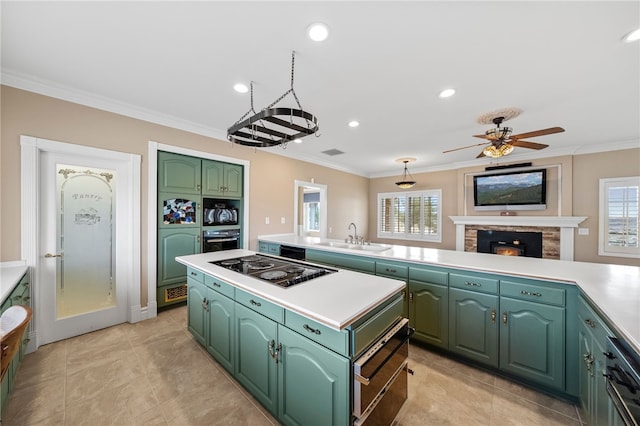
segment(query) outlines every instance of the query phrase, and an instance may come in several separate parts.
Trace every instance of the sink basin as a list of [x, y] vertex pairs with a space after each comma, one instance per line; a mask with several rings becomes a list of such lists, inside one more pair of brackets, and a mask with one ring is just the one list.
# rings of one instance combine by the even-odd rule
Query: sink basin
[[353, 249], [351, 250], [366, 251], [377, 252], [387, 250], [391, 247], [384, 245], [362, 245], [350, 244], [342, 242], [330, 241], [323, 241], [325, 242], [316, 243], [319, 245], [338, 248]]

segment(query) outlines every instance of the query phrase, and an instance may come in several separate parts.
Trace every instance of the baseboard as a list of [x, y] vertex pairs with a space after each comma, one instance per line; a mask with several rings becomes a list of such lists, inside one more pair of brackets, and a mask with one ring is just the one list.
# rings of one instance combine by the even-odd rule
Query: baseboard
[[157, 301], [151, 301], [146, 308], [139, 305], [132, 306], [130, 311], [129, 320], [130, 323], [134, 323], [142, 321], [153, 318], [157, 316]]

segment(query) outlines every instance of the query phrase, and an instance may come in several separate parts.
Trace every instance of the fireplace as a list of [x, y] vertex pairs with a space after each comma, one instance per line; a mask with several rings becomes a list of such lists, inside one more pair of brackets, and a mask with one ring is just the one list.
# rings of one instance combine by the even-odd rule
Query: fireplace
[[477, 251], [481, 253], [490, 253], [499, 255], [514, 256], [521, 256], [543, 258], [542, 239], [542, 232], [497, 231], [495, 230], [477, 230]]

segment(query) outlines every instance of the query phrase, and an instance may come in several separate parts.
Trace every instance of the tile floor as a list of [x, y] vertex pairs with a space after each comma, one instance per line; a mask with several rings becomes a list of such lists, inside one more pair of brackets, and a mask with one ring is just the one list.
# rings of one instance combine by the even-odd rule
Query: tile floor
[[[6, 409], [2, 426], [35, 425], [178, 425], [272, 425], [278, 423], [219, 367], [201, 346], [197, 344], [186, 329], [186, 306], [160, 312], [157, 318], [134, 324], [124, 324], [63, 341], [43, 346], [36, 352], [26, 356], [16, 378], [15, 387]], [[410, 351], [410, 366], [416, 374], [409, 376], [409, 396], [396, 421], [396, 426], [430, 425], [580, 425], [579, 414], [574, 406], [535, 392], [501, 378], [456, 362], [412, 344]]]

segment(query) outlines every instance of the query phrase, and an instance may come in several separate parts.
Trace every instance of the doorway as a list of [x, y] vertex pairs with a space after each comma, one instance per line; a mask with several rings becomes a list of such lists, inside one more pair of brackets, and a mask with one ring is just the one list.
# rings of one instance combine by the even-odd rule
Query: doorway
[[294, 234], [300, 236], [306, 236], [326, 238], [327, 234], [327, 186], [313, 182], [307, 182], [295, 180], [294, 183]]
[[35, 347], [125, 322], [135, 322], [141, 318], [133, 312], [140, 302], [140, 156], [37, 138], [21, 136], [22, 158], [22, 256], [30, 268], [34, 291], [33, 295]]

